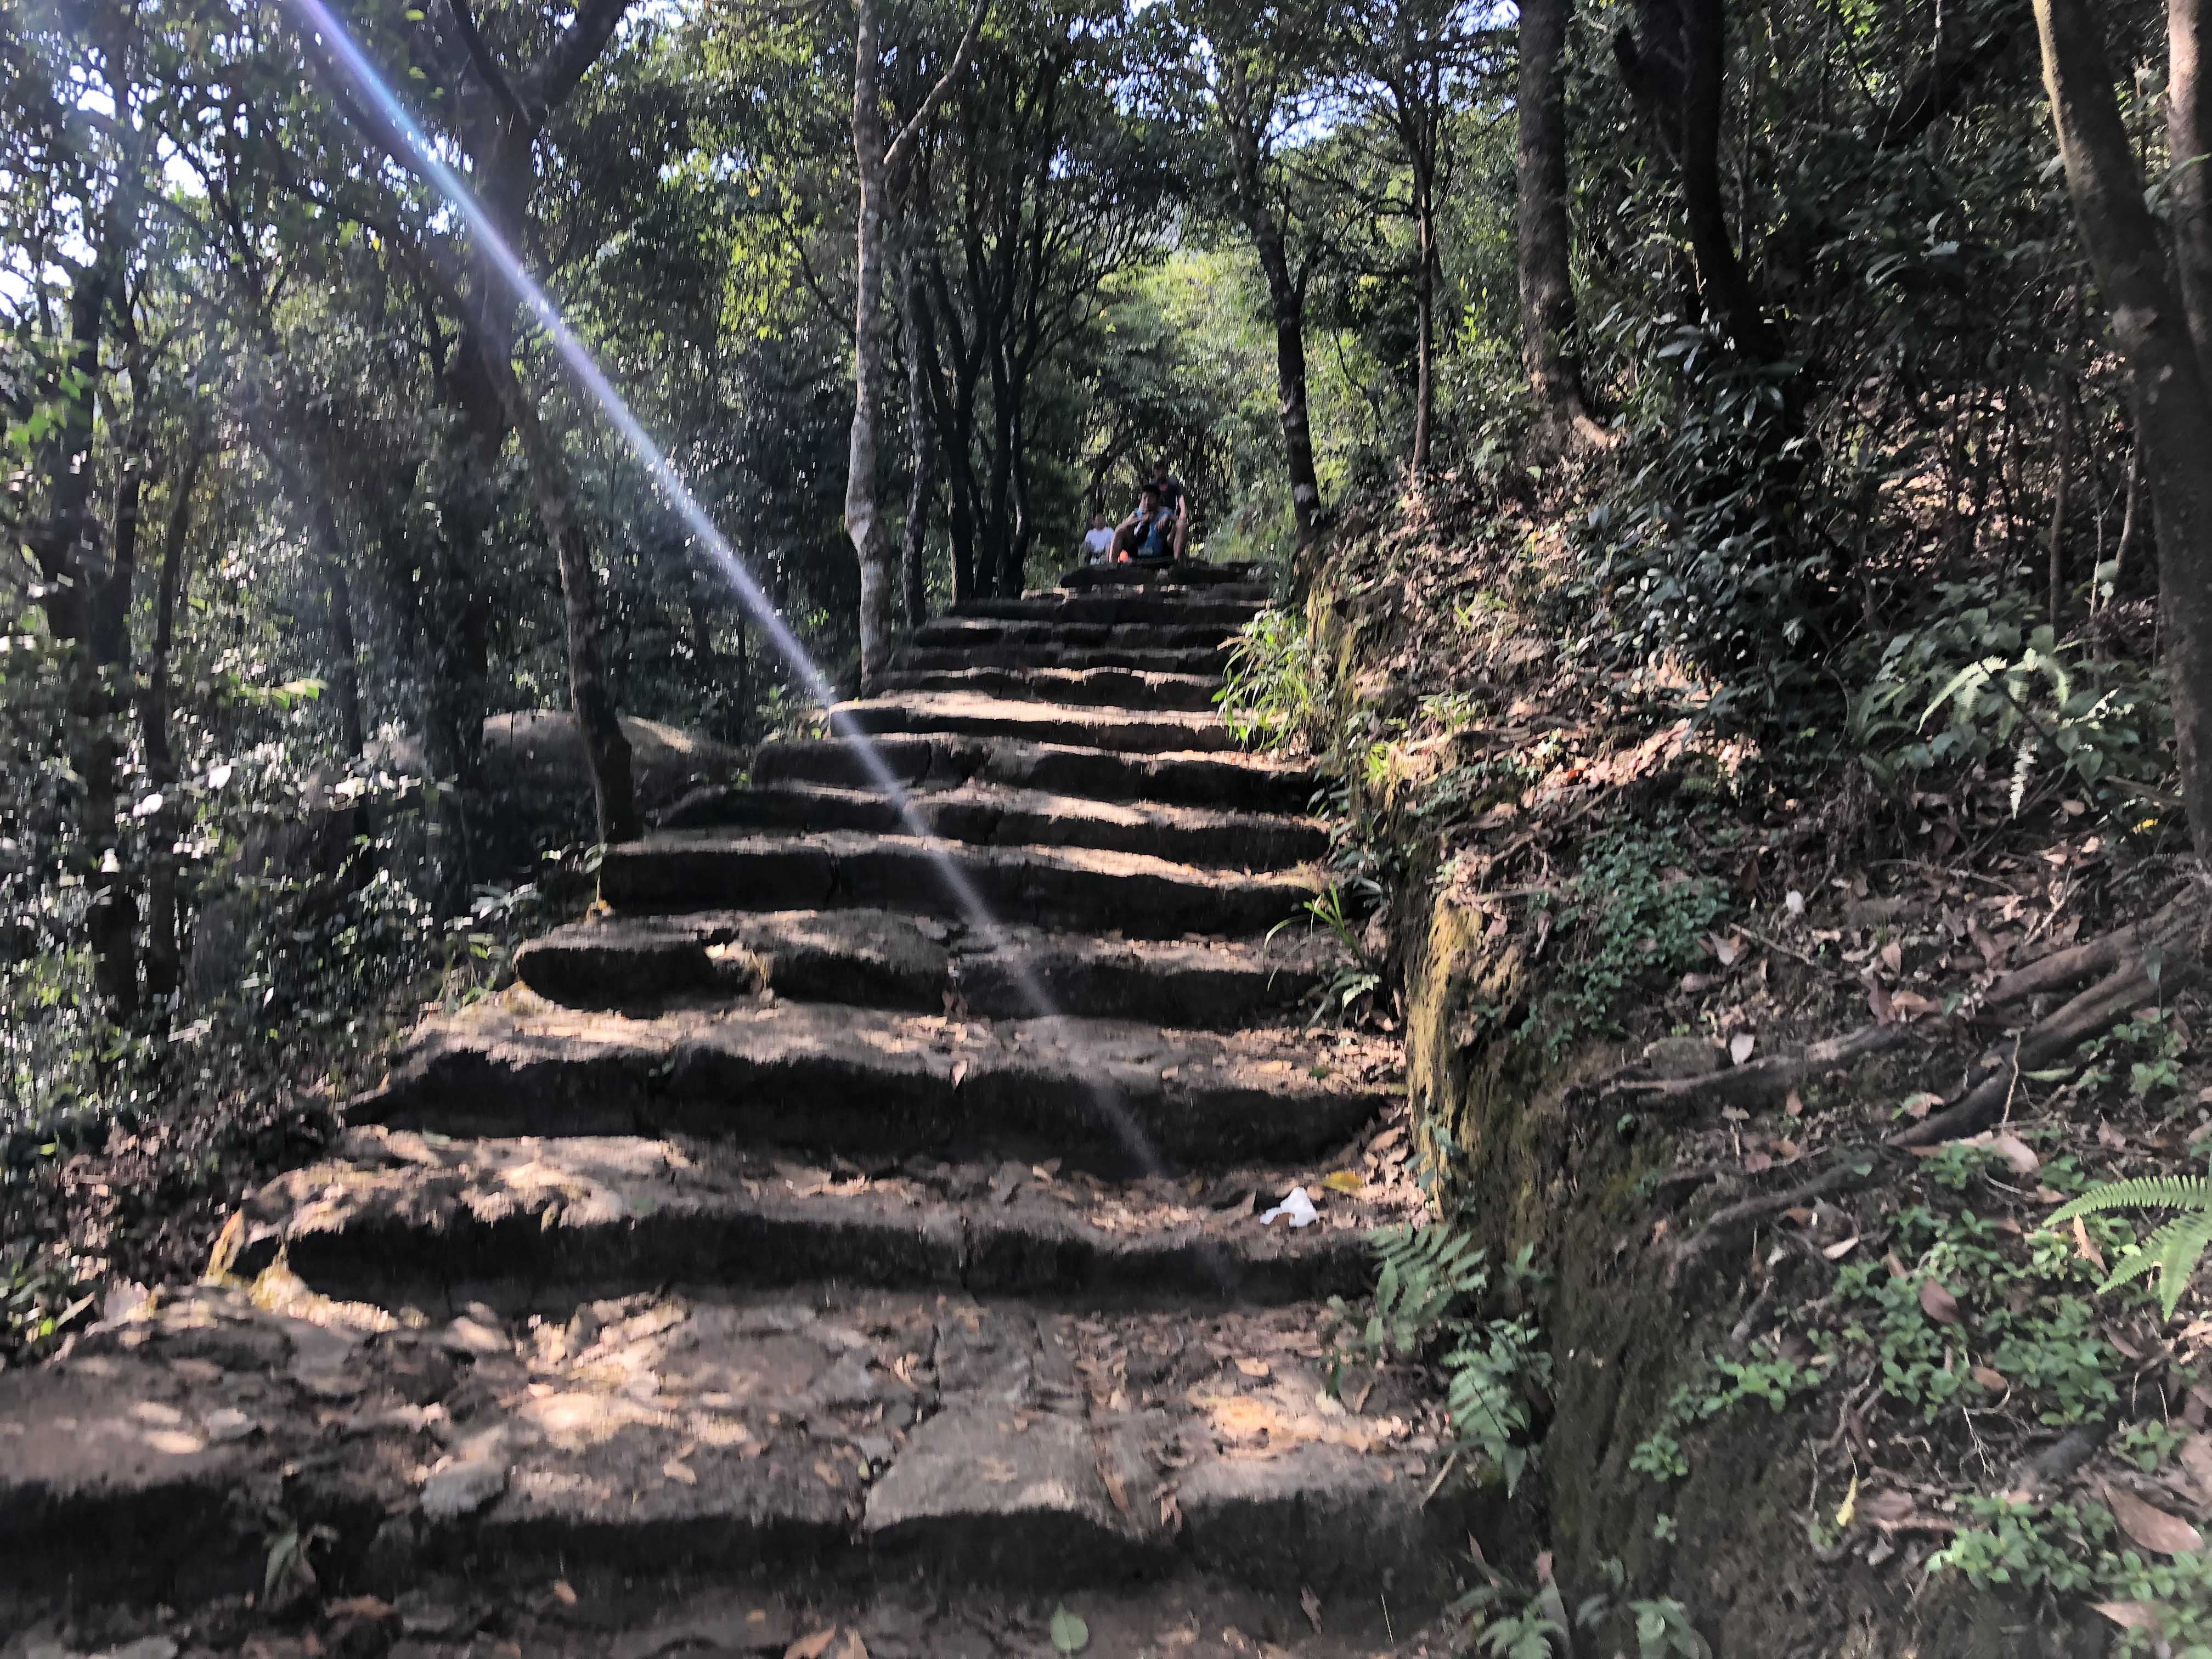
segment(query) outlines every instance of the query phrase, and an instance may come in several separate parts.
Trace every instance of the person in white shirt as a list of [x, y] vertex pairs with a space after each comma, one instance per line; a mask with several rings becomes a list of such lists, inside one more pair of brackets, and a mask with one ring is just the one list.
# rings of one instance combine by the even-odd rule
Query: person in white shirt
[[1085, 562], [1094, 564], [1111, 562], [1113, 558], [1114, 532], [1104, 513], [1093, 514], [1089, 530], [1083, 538]]

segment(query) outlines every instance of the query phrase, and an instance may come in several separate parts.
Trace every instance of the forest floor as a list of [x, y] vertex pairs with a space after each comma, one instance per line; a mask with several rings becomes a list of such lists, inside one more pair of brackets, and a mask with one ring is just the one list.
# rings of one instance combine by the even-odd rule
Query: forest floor
[[1924, 1571], [2006, 1592], [2060, 1625], [2070, 1614], [2187, 1647], [2212, 1637], [2212, 1583], [2197, 1528], [2212, 1516], [2212, 1300], [2199, 1285], [2166, 1320], [2148, 1283], [2099, 1293], [2147, 1220], [2110, 1212], [2051, 1231], [2051, 1211], [2098, 1182], [2202, 1174], [2212, 1146], [2212, 1018], [2202, 975], [2204, 906], [2172, 816], [2137, 805], [2113, 811], [2045, 769], [2016, 804], [2006, 761], [1884, 781], [1828, 731], [1767, 748], [1714, 734], [1709, 690], [1686, 672], [1610, 673], [1562, 622], [1573, 479], [1513, 501], [1451, 483], [1339, 538], [1331, 588], [1348, 611], [1362, 682], [1334, 742], [1361, 771], [1370, 822], [1338, 865], [1393, 893], [1407, 914], [1385, 917], [1404, 950], [1434, 895], [1486, 917], [1492, 940], [1517, 946], [1538, 989], [1513, 1008], [1475, 1010], [1461, 1041], [1616, 1054], [1568, 1091], [1577, 1135], [1666, 1136], [1673, 1154], [1640, 1177], [1644, 1234], [1619, 1242], [1626, 1260], [1661, 1260], [1677, 1299], [1734, 1317], [1705, 1380], [1681, 1389], [1617, 1500], [1650, 1516], [1652, 1560], [1718, 1585], [1772, 1540], [1745, 1537], [1741, 1512], [1692, 1515], [1679, 1483], [1752, 1414], [1798, 1407], [1814, 1473], [1797, 1515], [1813, 1558], [1908, 1628]]

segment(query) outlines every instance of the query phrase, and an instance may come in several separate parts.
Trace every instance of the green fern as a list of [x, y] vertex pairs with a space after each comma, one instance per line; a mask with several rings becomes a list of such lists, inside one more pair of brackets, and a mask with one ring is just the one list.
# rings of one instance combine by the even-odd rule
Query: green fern
[[2145, 1276], [2155, 1268], [2160, 1272], [2162, 1317], [2171, 1319], [2212, 1238], [2212, 1182], [2203, 1177], [2167, 1176], [2103, 1183], [2087, 1191], [2054, 1212], [2048, 1224], [2057, 1226], [2089, 1214], [2121, 1210], [2175, 1210], [2182, 1212], [2150, 1234], [2112, 1271], [2101, 1289], [2107, 1291]]

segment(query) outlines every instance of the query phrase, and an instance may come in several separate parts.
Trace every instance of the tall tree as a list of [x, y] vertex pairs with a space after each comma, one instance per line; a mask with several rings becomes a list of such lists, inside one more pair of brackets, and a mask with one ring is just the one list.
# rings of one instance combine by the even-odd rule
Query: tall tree
[[1313, 441], [1306, 348], [1307, 261], [1293, 259], [1290, 237], [1291, 210], [1288, 174], [1279, 152], [1317, 79], [1320, 32], [1296, 7], [1260, 8], [1243, 0], [1191, 0], [1183, 14], [1186, 31], [1170, 72], [1179, 79], [1190, 65], [1205, 93], [1211, 125], [1227, 142], [1230, 203], [1252, 243], [1265, 281], [1275, 348], [1279, 410], [1297, 549], [1303, 554], [1317, 540], [1322, 506]]
[[[2113, 334], [2127, 362], [2153, 507], [2166, 644], [2185, 807], [2198, 852], [2212, 849], [2212, 380], [2197, 343], [2212, 337], [2212, 293], [2189, 273], [2191, 248], [2212, 235], [2203, 194], [2172, 199], [2183, 280], [2175, 280], [2119, 111], [2096, 9], [2087, 0], [2034, 0], [2045, 86], [2075, 217], [2110, 312]], [[2177, 97], [2172, 122], [2183, 136], [2172, 161], [2180, 167], [2202, 136], [2200, 54], [2205, 43], [2202, 0], [2169, 0], [2169, 34]]]
[[1577, 304], [1570, 271], [1568, 135], [1565, 104], [1565, 42], [1570, 0], [1521, 0], [1517, 35], [1516, 147], [1517, 270], [1522, 362], [1536, 407], [1539, 441], [1554, 453], [1576, 441], [1602, 442], [1605, 435], [1589, 416], [1577, 340]]
[[878, 420], [884, 381], [883, 260], [889, 180], [908, 169], [920, 132], [968, 65], [981, 28], [986, 5], [978, 4], [946, 70], [890, 145], [884, 143], [878, 0], [857, 0], [852, 125], [859, 185], [855, 271], [854, 391], [845, 495], [846, 526], [860, 563], [860, 653], [864, 682], [872, 681], [889, 664], [895, 581], [890, 538], [882, 520], [878, 500]]

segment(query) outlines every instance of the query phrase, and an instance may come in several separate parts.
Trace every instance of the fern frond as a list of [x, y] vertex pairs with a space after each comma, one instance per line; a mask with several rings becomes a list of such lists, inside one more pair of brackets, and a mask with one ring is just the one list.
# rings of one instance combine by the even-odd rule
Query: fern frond
[[2115, 1210], [2154, 1208], [2212, 1210], [2212, 1182], [2199, 1176], [2160, 1176], [2100, 1184], [2077, 1196], [2051, 1215], [2046, 1224], [2057, 1225], [2086, 1215]]

